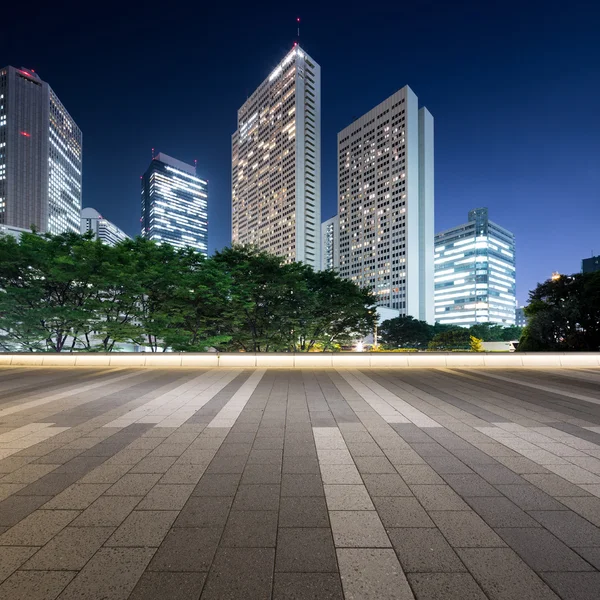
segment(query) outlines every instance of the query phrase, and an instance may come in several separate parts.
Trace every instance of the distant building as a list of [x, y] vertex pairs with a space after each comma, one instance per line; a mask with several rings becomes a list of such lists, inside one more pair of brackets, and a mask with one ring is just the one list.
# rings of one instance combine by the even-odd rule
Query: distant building
[[339, 266], [339, 217], [336, 215], [321, 224], [321, 270], [337, 270]]
[[527, 318], [524, 312], [524, 308], [522, 307], [517, 307], [515, 313], [515, 325], [519, 327], [525, 327], [527, 324]]
[[8, 66], [0, 70], [0, 225], [30, 230], [33, 225], [42, 233], [79, 232], [82, 200], [82, 133], [48, 83], [44, 82], [33, 70]]
[[589, 273], [593, 272], [600, 271], [600, 255], [598, 256], [594, 256], [582, 260], [582, 273]]
[[232, 244], [253, 244], [261, 249], [284, 258], [286, 262], [302, 262], [316, 269], [320, 269], [321, 181], [321, 93], [319, 65], [296, 44], [244, 103], [237, 112], [237, 129], [232, 137]]
[[426, 108], [419, 109], [417, 95], [407, 86], [401, 89], [338, 133], [338, 161], [339, 271], [341, 276], [374, 291], [379, 306], [432, 323], [434, 319], [433, 243], [434, 239], [434, 144], [433, 117]]
[[178, 248], [190, 247], [205, 255], [208, 255], [208, 182], [196, 176], [196, 167], [160, 153], [153, 160], [142, 178], [142, 236], [161, 244], [169, 244]]
[[487, 322], [510, 326], [515, 324], [516, 293], [515, 282], [515, 239], [512, 233], [489, 220], [487, 207], [469, 211], [468, 222], [437, 234], [435, 238], [435, 306], [436, 321], [445, 324], [454, 324], [467, 327], [477, 323]]
[[0, 235], [11, 235], [18, 240], [23, 232], [31, 232], [31, 229], [12, 227], [5, 225], [0, 225]]
[[96, 237], [108, 245], [114, 245], [129, 238], [129, 236], [118, 227], [108, 220], [102, 217], [99, 212], [92, 208], [87, 207], [81, 211], [81, 233], [93, 232]]

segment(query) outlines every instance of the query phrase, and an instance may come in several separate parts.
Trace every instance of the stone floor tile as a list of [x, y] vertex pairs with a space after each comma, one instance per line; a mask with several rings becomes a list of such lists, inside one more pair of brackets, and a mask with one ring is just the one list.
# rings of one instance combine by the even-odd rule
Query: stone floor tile
[[443, 572], [456, 572], [465, 571], [465, 567], [441, 533], [435, 528], [389, 528], [387, 532], [405, 573], [416, 572], [428, 573]]
[[489, 526], [474, 512], [460, 511], [455, 512], [449, 511], [430, 511], [429, 515], [446, 538], [452, 547], [458, 548], [463, 547], [478, 548], [501, 547], [506, 545]]
[[377, 511], [385, 527], [395, 527], [399, 528], [412, 527], [435, 527], [433, 523], [426, 512], [416, 498], [406, 497], [375, 497], [373, 500]]
[[163, 474], [173, 465], [176, 460], [176, 457], [170, 456], [157, 456], [152, 457], [146, 457], [133, 466], [129, 473], [144, 473]]
[[3, 476], [0, 482], [4, 484], [9, 483], [19, 483], [28, 484], [34, 482], [53, 471], [61, 465], [58, 464], [28, 464], [9, 474]]
[[338, 561], [345, 599], [376, 600], [413, 600], [413, 595], [393, 549], [355, 548], [342, 548], [337, 550]]
[[282, 478], [280, 465], [246, 465], [246, 466], [242, 475], [241, 484], [280, 484]]
[[337, 572], [337, 567], [332, 535], [328, 528], [281, 528], [278, 532], [275, 568], [275, 572]]
[[141, 500], [141, 497], [107, 496], [102, 496], [85, 510], [73, 521], [72, 526], [79, 527], [94, 527], [111, 526], [116, 527], [120, 525], [130, 513], [134, 510]]
[[353, 511], [346, 510], [342, 511], [330, 511], [329, 514], [334, 541], [336, 548], [346, 547], [377, 548], [385, 548], [391, 545], [382, 523], [376, 511]]
[[571, 483], [556, 474], [549, 473], [547, 474], [524, 474], [523, 478], [549, 495], [555, 497], [559, 496], [563, 497], [572, 496], [590, 496], [589, 492], [577, 485]]
[[467, 573], [409, 573], [408, 579], [417, 600], [488, 600], [488, 596], [485, 595], [473, 577]]
[[106, 483], [113, 484], [120, 480], [132, 467], [132, 465], [111, 465], [101, 464], [81, 478], [78, 483], [83, 484], [93, 483], [98, 484]]
[[280, 492], [280, 485], [240, 485], [234, 501], [233, 508], [236, 510], [278, 510], [279, 506]]
[[11, 527], [15, 525], [24, 518], [48, 502], [52, 500], [53, 496], [24, 496], [16, 495], [8, 498], [0, 503], [0, 526], [7, 527]]
[[229, 497], [190, 497], [174, 523], [174, 527], [185, 527], [208, 528], [213, 527], [222, 528], [226, 523], [233, 498]]
[[560, 497], [556, 498], [572, 510], [585, 518], [596, 526], [600, 528], [600, 498], [594, 497]]
[[114, 527], [67, 527], [60, 532], [42, 548], [25, 564], [21, 568], [25, 570], [52, 571], [58, 570], [75, 571], [81, 570], [85, 565], [106, 541], [114, 531]]
[[72, 580], [76, 573], [65, 571], [17, 571], [10, 576], [0, 587], [0, 597], [10, 600], [53, 600], [57, 598], [61, 592], [68, 584]]
[[518, 474], [504, 465], [500, 464], [474, 464], [472, 467], [474, 471], [489, 483], [494, 485], [505, 484], [522, 484], [526, 483]]
[[193, 491], [192, 496], [234, 496], [237, 490], [241, 478], [241, 474], [223, 474], [205, 473], [200, 480]]
[[0, 584], [22, 565], [38, 550], [37, 547], [13, 546], [8, 546], [4, 547], [0, 547]]
[[363, 443], [351, 442], [347, 442], [347, 446], [352, 456], [357, 457], [384, 457], [384, 454], [380, 447], [374, 442]]
[[325, 498], [321, 496], [316, 496], [312, 497], [282, 497], [279, 510], [279, 527], [329, 527], [329, 520]]
[[4, 484], [0, 483], [0, 502], [4, 500], [25, 487], [28, 484], [9, 484], [11, 483]]
[[502, 456], [495, 456], [496, 460], [506, 466], [511, 470], [518, 474], [543, 474], [551, 472], [547, 468], [525, 457], [519, 456], [510, 456], [506, 457]]
[[108, 540], [105, 545], [109, 547], [158, 547], [170, 529], [178, 514], [177, 511], [147, 511], [134, 510], [124, 521]]
[[121, 496], [142, 496], [148, 493], [161, 478], [160, 474], [126, 474], [108, 489], [105, 493], [106, 495]]
[[273, 600], [344, 600], [340, 577], [338, 573], [275, 573], [273, 592]]
[[206, 582], [201, 598], [203, 600], [246, 600], [250, 598], [257, 600], [271, 600], [271, 595], [273, 579], [273, 566], [276, 552], [271, 548], [223, 548], [218, 551]]
[[594, 567], [598, 570], [600, 570], [600, 547], [576, 547], [572, 549], [577, 552], [577, 553]]
[[284, 473], [282, 478], [281, 493], [281, 497], [290, 496], [324, 496], [323, 485], [320, 474], [296, 474]]
[[509, 548], [461, 548], [456, 551], [477, 582], [490, 599], [496, 600], [559, 600], [549, 587]]
[[101, 548], [70, 583], [60, 596], [60, 600], [126, 600], [136, 585], [156, 550], [152, 548]]
[[486, 496], [501, 496], [500, 492], [494, 487], [487, 482], [478, 474], [472, 473], [470, 474], [444, 474], [443, 477], [447, 484], [451, 486], [455, 491], [463, 497]]
[[276, 511], [231, 511], [220, 544], [223, 547], [265, 548], [269, 547], [275, 548], [276, 543], [278, 520], [278, 515]]
[[328, 508], [330, 511], [339, 510], [376, 510], [365, 487], [361, 485], [326, 485], [324, 489]]
[[172, 528], [161, 544], [148, 568], [149, 571], [190, 572], [208, 572], [218, 545], [223, 530], [214, 528]]
[[530, 511], [529, 514], [557, 537], [571, 547], [582, 546], [600, 546], [600, 529], [572, 511], [566, 510], [564, 511]]
[[396, 469], [406, 484], [445, 484], [444, 480], [428, 465], [395, 465]]
[[526, 485], [499, 485], [495, 487], [518, 506], [522, 509], [527, 511], [532, 510], [564, 510], [565, 506], [553, 498], [536, 487], [528, 484]]
[[37, 510], [6, 531], [5, 533], [0, 536], [0, 546], [12, 546], [16, 545], [25, 546], [41, 546], [45, 544], [79, 515], [79, 511], [57, 510]]
[[156, 484], [137, 506], [137, 510], [181, 510], [187, 502], [195, 487], [194, 485], [177, 484], [171, 485]]
[[475, 497], [467, 498], [466, 500], [470, 507], [490, 526], [494, 528], [499, 527], [539, 527], [539, 524], [531, 517], [510, 500], [505, 497], [501, 496], [499, 497]]
[[469, 507], [461, 497], [448, 485], [413, 485], [409, 487], [418, 500], [427, 511], [432, 510], [470, 510]]
[[128, 600], [197, 600], [200, 596], [206, 577], [206, 573], [185, 573], [151, 572], [146, 571], [142, 576], [133, 591]]
[[109, 488], [111, 484], [78, 484], [76, 483], [66, 489], [51, 500], [42, 506], [45, 509], [84, 510], [89, 506]]
[[316, 456], [297, 456], [287, 457], [284, 455], [282, 470], [283, 473], [320, 473], [319, 464]]
[[320, 465], [321, 471], [321, 475], [323, 484], [362, 484], [363, 482], [361, 477], [358, 471], [354, 465]]
[[600, 587], [600, 573], [596, 572], [590, 573], [564, 573], [545, 573], [541, 576], [549, 586], [560, 596], [562, 600], [597, 600]]
[[354, 460], [358, 469], [361, 474], [366, 474], [373, 473], [377, 474], [392, 473], [397, 473], [391, 462], [386, 457], [372, 456], [356, 456]]
[[412, 496], [412, 493], [402, 478], [397, 474], [364, 474], [362, 477], [365, 485], [368, 491], [371, 496]]

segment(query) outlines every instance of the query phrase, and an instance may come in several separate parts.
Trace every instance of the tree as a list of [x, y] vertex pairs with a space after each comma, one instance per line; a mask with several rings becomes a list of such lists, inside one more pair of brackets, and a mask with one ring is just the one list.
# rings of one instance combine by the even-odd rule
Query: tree
[[468, 329], [464, 328], [457, 328], [455, 329], [451, 329], [436, 335], [429, 344], [429, 350], [439, 351], [468, 350], [471, 348], [471, 336]]
[[413, 348], [422, 349], [427, 348], [428, 343], [433, 339], [434, 335], [433, 327], [426, 322], [415, 319], [411, 316], [402, 316], [384, 321], [379, 328], [379, 333], [382, 344], [388, 349], [405, 348]]
[[562, 276], [539, 284], [530, 294], [530, 303], [524, 310], [529, 320], [518, 347], [519, 351], [551, 350], [562, 351], [574, 350], [583, 351], [598, 351], [600, 347], [600, 272]]
[[484, 352], [484, 348], [482, 342], [482, 340], [472, 335], [470, 337], [470, 351], [473, 352]]

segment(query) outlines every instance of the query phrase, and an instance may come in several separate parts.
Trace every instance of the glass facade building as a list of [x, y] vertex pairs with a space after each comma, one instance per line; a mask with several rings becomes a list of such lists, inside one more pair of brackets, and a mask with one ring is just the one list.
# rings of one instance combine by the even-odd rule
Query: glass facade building
[[435, 237], [435, 321], [444, 324], [454, 324], [467, 327], [477, 323], [487, 322], [509, 326], [515, 324], [516, 295], [515, 278], [515, 239], [512, 233], [489, 220], [487, 207], [469, 211], [467, 223], [439, 233]]
[[253, 245], [283, 258], [288, 262], [300, 261], [320, 269], [321, 181], [321, 111], [320, 66], [296, 44], [237, 112], [237, 128], [232, 137], [232, 243]]
[[109, 245], [114, 245], [129, 238], [129, 236], [113, 223], [106, 219], [96, 210], [88, 207], [82, 210], [81, 215], [81, 233], [84, 234], [89, 232], [93, 232], [94, 236]]
[[41, 233], [79, 232], [82, 200], [82, 133], [49, 85], [32, 70], [8, 66], [0, 70], [0, 224], [29, 230], [34, 225]]
[[337, 215], [323, 222], [321, 226], [321, 270], [337, 270], [339, 267], [339, 219]]
[[582, 273], [590, 273], [600, 271], [600, 256], [593, 256], [582, 260]]
[[190, 247], [205, 255], [208, 255], [208, 181], [197, 177], [195, 167], [161, 153], [154, 158], [142, 178], [142, 203], [141, 210], [142, 236], [161, 244], [166, 243], [178, 248]]

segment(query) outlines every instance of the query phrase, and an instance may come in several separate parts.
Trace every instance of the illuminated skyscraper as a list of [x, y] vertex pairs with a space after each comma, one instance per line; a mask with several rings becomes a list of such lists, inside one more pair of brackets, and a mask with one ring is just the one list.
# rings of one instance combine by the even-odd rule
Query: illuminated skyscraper
[[8, 66], [0, 70], [0, 225], [28, 229], [34, 226], [40, 231], [55, 234], [68, 231], [79, 232], [82, 200], [82, 134], [74, 121], [49, 85], [32, 70]]
[[97, 238], [109, 245], [114, 245], [129, 238], [129, 236], [113, 223], [102, 217], [99, 212], [92, 208], [87, 207], [81, 211], [81, 233], [84, 234], [92, 231]]
[[336, 215], [321, 224], [321, 270], [338, 270], [339, 266], [339, 217]]
[[166, 243], [179, 248], [190, 247], [206, 255], [208, 254], [208, 182], [196, 176], [195, 167], [161, 153], [154, 158], [142, 179], [142, 236], [160, 243]]
[[320, 144], [321, 98], [319, 65], [296, 44], [238, 111], [238, 127], [232, 138], [232, 243], [251, 244], [285, 258], [287, 262], [301, 261], [318, 269], [320, 264], [321, 191]]
[[433, 323], [434, 154], [433, 117], [426, 108], [419, 109], [417, 96], [407, 85], [338, 133], [338, 161], [339, 269], [340, 275], [374, 291], [380, 306], [417, 319]]
[[487, 207], [470, 210], [467, 223], [439, 233], [435, 237], [435, 307], [436, 321], [445, 324], [454, 324], [467, 327], [477, 323], [487, 322], [510, 326], [515, 324], [516, 295], [515, 278], [515, 239], [512, 233], [489, 220]]

